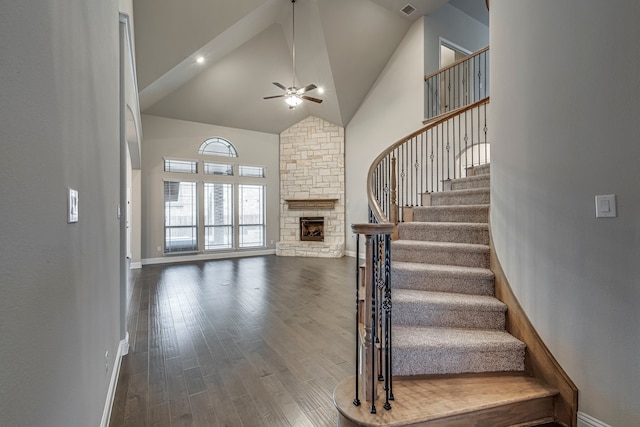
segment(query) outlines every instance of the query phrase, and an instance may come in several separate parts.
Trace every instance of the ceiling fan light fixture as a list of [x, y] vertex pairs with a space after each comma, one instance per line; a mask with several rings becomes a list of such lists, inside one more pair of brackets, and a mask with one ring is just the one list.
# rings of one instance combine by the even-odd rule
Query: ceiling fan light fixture
[[273, 84], [284, 91], [284, 94], [264, 97], [264, 99], [284, 98], [290, 110], [295, 108], [303, 102], [303, 100], [307, 100], [319, 104], [324, 101], [321, 99], [306, 95], [307, 92], [317, 89], [321, 89], [314, 84], [310, 84], [299, 88], [296, 85], [295, 60], [296, 56], [295, 41], [295, 4], [296, 0], [291, 0], [292, 6], [292, 82], [290, 87], [286, 87], [280, 83], [274, 81]]
[[299, 96], [295, 95], [290, 95], [285, 98], [285, 102], [291, 107], [289, 108], [294, 108], [302, 103], [302, 99]]

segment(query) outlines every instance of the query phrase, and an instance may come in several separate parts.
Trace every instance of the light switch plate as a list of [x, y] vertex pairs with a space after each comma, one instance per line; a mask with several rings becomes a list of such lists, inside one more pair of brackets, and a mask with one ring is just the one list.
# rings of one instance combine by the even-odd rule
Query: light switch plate
[[596, 212], [596, 217], [599, 218], [613, 217], [617, 217], [616, 206], [616, 198], [615, 193], [611, 195], [599, 195], [595, 196]]
[[78, 222], [78, 191], [74, 189], [67, 188], [67, 205], [68, 209], [67, 214], [68, 212], [67, 223], [74, 223]]

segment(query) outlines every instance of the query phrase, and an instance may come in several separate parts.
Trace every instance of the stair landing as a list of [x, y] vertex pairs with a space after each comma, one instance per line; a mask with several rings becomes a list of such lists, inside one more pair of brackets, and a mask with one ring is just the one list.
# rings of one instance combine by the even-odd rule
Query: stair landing
[[393, 378], [393, 391], [395, 399], [391, 403], [392, 408], [388, 411], [383, 408], [384, 396], [380, 385], [378, 398], [375, 404], [378, 414], [370, 414], [370, 404], [360, 395], [361, 405], [356, 407], [352, 404], [355, 391], [354, 376], [343, 380], [334, 390], [334, 401], [339, 413], [338, 427], [375, 427], [379, 426], [394, 427], [458, 427], [481, 426], [503, 427], [516, 425], [521, 427], [540, 425], [554, 421], [554, 397], [559, 392], [534, 378], [519, 374], [474, 374], [476, 375]]

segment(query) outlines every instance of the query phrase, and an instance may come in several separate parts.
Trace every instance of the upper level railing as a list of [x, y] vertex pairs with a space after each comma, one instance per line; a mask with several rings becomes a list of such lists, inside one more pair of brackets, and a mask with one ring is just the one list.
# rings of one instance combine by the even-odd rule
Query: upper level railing
[[427, 120], [479, 101], [489, 96], [489, 47], [486, 47], [443, 68], [436, 72], [424, 77], [425, 85], [425, 116]]

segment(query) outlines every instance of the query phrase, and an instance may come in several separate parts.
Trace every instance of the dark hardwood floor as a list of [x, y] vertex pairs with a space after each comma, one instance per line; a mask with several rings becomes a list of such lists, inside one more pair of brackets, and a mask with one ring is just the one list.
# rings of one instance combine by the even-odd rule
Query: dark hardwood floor
[[355, 258], [330, 259], [265, 256], [257, 257], [144, 267], [133, 274], [135, 281], [129, 318], [130, 350], [122, 362], [110, 426], [248, 426], [326, 426], [336, 426], [336, 412], [332, 400], [333, 389], [339, 381], [354, 374], [355, 342]]

